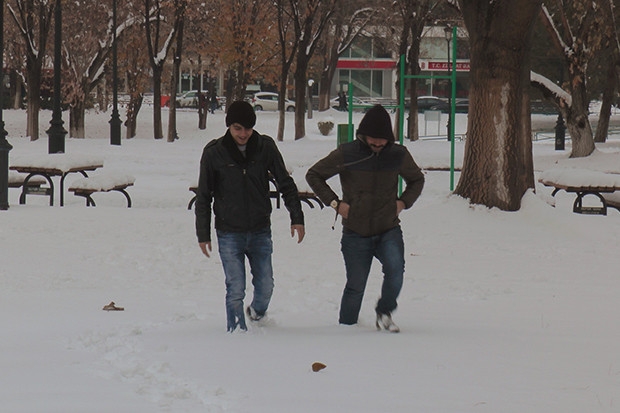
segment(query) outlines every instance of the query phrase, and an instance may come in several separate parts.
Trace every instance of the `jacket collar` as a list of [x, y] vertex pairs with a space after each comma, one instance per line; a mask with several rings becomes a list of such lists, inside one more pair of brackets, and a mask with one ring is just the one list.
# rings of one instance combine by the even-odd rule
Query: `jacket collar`
[[244, 164], [254, 159], [255, 153], [256, 155], [258, 145], [259, 137], [258, 133], [255, 130], [248, 141], [246, 148], [246, 156], [244, 157], [242, 153], [239, 149], [237, 144], [234, 140], [228, 129], [226, 133], [222, 139], [222, 143], [225, 148], [230, 155], [236, 163], [240, 164]]

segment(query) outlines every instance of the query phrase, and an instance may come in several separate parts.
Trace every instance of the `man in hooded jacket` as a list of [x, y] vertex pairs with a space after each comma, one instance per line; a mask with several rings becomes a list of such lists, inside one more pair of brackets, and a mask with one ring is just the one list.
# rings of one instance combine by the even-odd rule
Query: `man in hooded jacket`
[[[341, 301], [339, 323], [348, 325], [357, 323], [365, 289], [373, 258], [377, 258], [381, 264], [384, 276], [380, 297], [375, 308], [377, 328], [395, 332], [400, 331], [390, 316], [397, 306], [397, 299], [402, 288], [404, 272], [404, 243], [399, 217], [402, 210], [410, 208], [420, 195], [424, 185], [424, 175], [405, 146], [395, 143], [390, 116], [382, 105], [376, 105], [367, 112], [360, 123], [354, 141], [343, 144], [312, 166], [306, 174], [306, 180], [318, 197], [336, 210], [336, 218], [341, 215], [343, 228], [341, 248], [345, 264], [346, 282]], [[325, 182], [335, 175], [339, 175], [342, 191], [342, 198]], [[398, 195], [399, 177], [403, 179], [406, 186], [402, 194]]]

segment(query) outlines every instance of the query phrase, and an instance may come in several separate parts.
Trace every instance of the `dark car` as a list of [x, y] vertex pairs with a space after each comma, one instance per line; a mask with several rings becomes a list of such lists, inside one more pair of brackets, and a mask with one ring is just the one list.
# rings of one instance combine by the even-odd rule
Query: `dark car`
[[[457, 99], [455, 102], [455, 113], [468, 113], [469, 105], [469, 99]], [[447, 113], [450, 111], [451, 104], [447, 102], [442, 102], [442, 104], [436, 106], [432, 106], [429, 110], [435, 110]]]
[[417, 99], [418, 112], [422, 113], [427, 110], [439, 110], [443, 112], [448, 112], [448, 103], [444, 100], [434, 96], [419, 96]]

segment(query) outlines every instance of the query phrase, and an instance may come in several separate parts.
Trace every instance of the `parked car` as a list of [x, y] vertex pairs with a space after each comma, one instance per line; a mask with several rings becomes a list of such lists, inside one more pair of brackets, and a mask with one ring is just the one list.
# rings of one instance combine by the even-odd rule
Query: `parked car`
[[[456, 99], [455, 104], [455, 113], [468, 113], [469, 105], [469, 99]], [[435, 110], [440, 111], [447, 114], [450, 110], [451, 103], [447, 102], [443, 102], [440, 104], [435, 106], [431, 106], [429, 110]]]
[[176, 98], [176, 107], [194, 107], [194, 108], [198, 106], [198, 99], [197, 95], [198, 91], [193, 89], [192, 91], [188, 91], [182, 94]]
[[437, 97], [433, 96], [418, 96], [417, 99], [418, 112], [422, 113], [427, 110], [439, 110], [443, 112], [448, 112], [448, 105], [447, 101]]
[[[255, 111], [260, 111], [264, 110], [273, 111], [278, 111], [278, 94], [271, 92], [256, 92], [253, 97], [251, 103]], [[285, 101], [285, 110], [291, 112], [295, 110], [295, 102], [287, 99]]]

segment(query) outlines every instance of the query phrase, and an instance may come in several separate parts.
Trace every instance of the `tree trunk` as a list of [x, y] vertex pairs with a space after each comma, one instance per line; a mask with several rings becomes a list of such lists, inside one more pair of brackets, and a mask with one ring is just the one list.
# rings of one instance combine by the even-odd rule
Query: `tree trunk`
[[462, 171], [455, 193], [469, 199], [471, 203], [512, 211], [520, 209], [521, 200], [527, 188], [534, 188], [533, 164], [531, 141], [531, 127], [528, 90], [530, 69], [529, 58], [532, 24], [539, 11], [541, 0], [520, 0], [491, 1], [459, 0], [470, 36], [471, 51], [470, 92], [470, 108], [468, 120], [468, 134]]
[[279, 94], [280, 98], [278, 103], [279, 117], [277, 133], [277, 141], [284, 141], [285, 117], [285, 102], [287, 86], [288, 71], [291, 65], [282, 65], [281, 70], [279, 90]]
[[153, 86], [154, 90], [153, 113], [153, 126], [154, 140], [163, 139], [163, 132], [161, 110], [161, 82], [163, 68], [156, 66], [153, 69]]
[[330, 98], [331, 86], [336, 70], [339, 57], [337, 50], [338, 43], [333, 43], [331, 51], [329, 55], [329, 61], [326, 62], [326, 67], [321, 73], [319, 87], [319, 104], [318, 111], [330, 110]]
[[174, 55], [172, 71], [171, 75], [169, 109], [168, 129], [167, 140], [169, 142], [173, 142], [178, 139], [176, 118], [176, 92], [180, 71], [180, 65], [181, 61], [180, 57], [180, 50], [176, 50], [178, 51], [173, 51], [173, 55]]
[[307, 58], [301, 52], [298, 56], [296, 67], [294, 75], [295, 83], [295, 140], [305, 137], [305, 119], [304, 119], [306, 108], [306, 92], [307, 84], [306, 86], [307, 79], [306, 75], [308, 63]]
[[594, 141], [598, 143], [602, 143], [606, 142], [608, 132], [611, 113], [611, 109], [617, 89], [617, 82], [616, 63], [614, 60], [610, 60], [607, 74], [606, 83], [603, 91], [601, 107], [599, 115], [599, 120], [597, 124]]
[[27, 124], [26, 133], [30, 138], [31, 141], [35, 141], [39, 139], [39, 123], [40, 101], [41, 79], [41, 69], [36, 67], [27, 68]]
[[69, 138], [78, 138], [82, 139], [85, 138], [85, 102], [82, 100], [76, 102], [70, 107], [69, 112]]
[[126, 134], [127, 140], [136, 136], [137, 126], [137, 117], [142, 104], [143, 98], [143, 93], [136, 92], [131, 94], [127, 110], [127, 118], [125, 123], [126, 129]]
[[572, 102], [571, 106], [565, 109], [563, 114], [566, 121], [567, 130], [571, 138], [572, 145], [571, 158], [582, 157], [588, 156], [594, 151], [595, 147], [592, 129], [589, 121], [588, 100], [586, 94], [586, 90], [585, 83], [580, 80], [578, 76], [574, 76], [571, 81], [573, 85], [572, 92]]
[[13, 97], [12, 102], [10, 107], [13, 109], [22, 109], [23, 93], [23, 82], [21, 77], [17, 75], [17, 72], [13, 70], [10, 75], [11, 77], [10, 83], [11, 85], [11, 96]]

